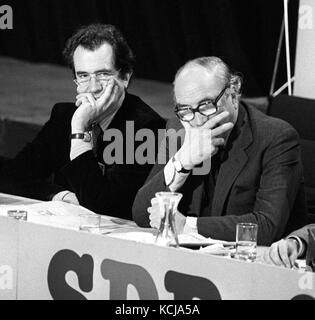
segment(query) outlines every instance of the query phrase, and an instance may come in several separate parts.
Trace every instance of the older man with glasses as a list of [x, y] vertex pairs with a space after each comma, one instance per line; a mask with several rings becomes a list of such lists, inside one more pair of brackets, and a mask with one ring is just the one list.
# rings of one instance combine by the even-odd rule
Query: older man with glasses
[[[187, 62], [176, 74], [174, 85], [175, 111], [177, 118], [170, 120], [167, 125], [167, 129], [174, 129], [167, 136], [166, 142], [161, 151], [168, 155], [174, 146], [170, 146], [174, 133], [184, 129], [184, 139], [180, 143], [175, 153], [169, 155], [169, 160], [166, 165], [159, 164], [154, 167], [146, 183], [138, 192], [133, 208], [133, 216], [138, 225], [145, 227], [158, 227], [161, 219], [154, 193], [161, 191], [179, 192], [183, 194], [175, 219], [177, 233], [188, 233], [197, 232], [203, 236], [230, 241], [235, 241], [237, 223], [246, 222], [258, 224], [258, 244], [267, 245], [280, 238], [283, 234], [303, 225], [305, 217], [305, 209], [301, 160], [297, 133], [289, 124], [281, 120], [269, 117], [240, 101], [240, 95], [242, 80], [238, 74], [233, 73], [223, 61], [216, 57], [203, 57]], [[210, 160], [209, 171], [196, 170]]]
[[[152, 131], [158, 143], [158, 128], [165, 128], [165, 121], [138, 97], [129, 94], [127, 90], [133, 71], [135, 61], [133, 53], [119, 30], [111, 25], [95, 24], [80, 28], [67, 42], [64, 55], [72, 70], [77, 88], [76, 103], [60, 103], [54, 106], [49, 120], [44, 126], [36, 138], [21, 151], [15, 158], [2, 168], [0, 175], [0, 191], [42, 200], [58, 200], [82, 205], [98, 213], [131, 219], [131, 208], [136, 192], [143, 184], [152, 167], [152, 163], [141, 164], [128, 162], [132, 155], [122, 154], [118, 161], [108, 163], [106, 148], [111, 142], [104, 136], [111, 130], [121, 133], [122, 140], [117, 142], [124, 152], [128, 134], [126, 122], [132, 123], [135, 132], [145, 128]], [[134, 142], [136, 148], [139, 142]]]

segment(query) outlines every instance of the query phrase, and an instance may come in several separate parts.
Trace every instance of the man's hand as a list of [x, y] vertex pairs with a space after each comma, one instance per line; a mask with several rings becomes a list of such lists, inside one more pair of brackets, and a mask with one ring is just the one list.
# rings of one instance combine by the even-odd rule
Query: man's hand
[[108, 81], [107, 85], [99, 97], [95, 97], [92, 93], [81, 93], [77, 95], [76, 99], [77, 99], [76, 103], [77, 109], [72, 118], [72, 132], [84, 132], [88, 130], [93, 122], [99, 122], [99, 120], [111, 114], [116, 110], [121, 99], [124, 93], [124, 88], [121, 83], [114, 79]]
[[194, 167], [207, 160], [217, 153], [219, 146], [223, 146], [225, 143], [225, 139], [220, 136], [229, 131], [233, 128], [233, 123], [229, 122], [219, 125], [223, 120], [229, 117], [229, 114], [226, 110], [210, 119], [204, 124], [200, 127], [196, 128], [191, 127], [188, 122], [182, 122], [185, 129], [185, 139], [183, 144], [181, 148], [177, 154], [177, 158], [181, 163], [185, 169], [192, 170]]
[[[147, 211], [150, 213], [150, 224], [152, 228], [154, 228], [159, 229], [161, 222], [162, 216], [162, 212], [161, 214], [160, 209], [157, 198], [153, 198], [151, 201], [151, 207], [149, 207]], [[175, 214], [175, 226], [177, 233], [178, 234], [179, 234], [183, 233], [186, 221], [186, 217], [178, 211]]]
[[273, 243], [271, 247], [266, 250], [264, 254], [264, 261], [270, 264], [272, 264], [280, 266], [284, 266], [288, 268], [292, 268], [294, 265], [295, 260], [297, 259], [298, 253], [298, 244], [296, 240], [292, 239], [288, 238], [290, 239], [283, 239], [277, 242]]

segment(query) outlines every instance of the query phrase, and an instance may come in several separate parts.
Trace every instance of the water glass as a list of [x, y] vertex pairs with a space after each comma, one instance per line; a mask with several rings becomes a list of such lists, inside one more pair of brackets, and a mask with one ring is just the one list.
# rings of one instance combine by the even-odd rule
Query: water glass
[[79, 230], [94, 233], [98, 233], [100, 232], [101, 220], [101, 215], [95, 214], [79, 214], [80, 222]]
[[251, 262], [255, 261], [257, 254], [257, 241], [258, 225], [253, 223], [239, 223], [236, 227], [236, 249], [235, 258], [242, 260]]

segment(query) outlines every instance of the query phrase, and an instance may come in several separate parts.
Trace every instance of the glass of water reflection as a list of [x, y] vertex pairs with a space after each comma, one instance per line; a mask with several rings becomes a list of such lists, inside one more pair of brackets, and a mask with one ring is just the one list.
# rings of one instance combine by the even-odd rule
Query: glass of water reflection
[[257, 241], [258, 225], [253, 223], [239, 223], [236, 227], [236, 250], [235, 257], [238, 259], [251, 262], [255, 261], [257, 253]]
[[88, 213], [86, 214], [81, 214], [79, 215], [80, 219], [80, 223], [79, 230], [94, 233], [99, 233], [100, 231], [101, 220], [101, 216], [97, 214], [92, 214]]

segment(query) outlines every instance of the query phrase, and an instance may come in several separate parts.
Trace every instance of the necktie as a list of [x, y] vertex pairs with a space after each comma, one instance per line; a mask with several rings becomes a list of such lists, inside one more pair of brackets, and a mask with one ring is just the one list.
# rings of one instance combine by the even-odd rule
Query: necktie
[[221, 163], [223, 159], [223, 150], [220, 148], [216, 155], [214, 155], [211, 161], [211, 173], [214, 186], [216, 183], [217, 177], [220, 169]]
[[99, 125], [95, 123], [95, 124], [92, 125], [92, 138], [93, 152], [95, 156], [96, 157], [97, 157], [99, 161], [99, 155], [103, 138], [103, 132]]
[[212, 215], [208, 213], [211, 212], [212, 205], [214, 193], [217, 177], [219, 172], [222, 159], [222, 150], [220, 150], [217, 154], [212, 157], [211, 162], [211, 169], [209, 174], [205, 176], [204, 177], [204, 192], [203, 196], [204, 202], [203, 207], [204, 205], [203, 211], [200, 216], [207, 215]]

